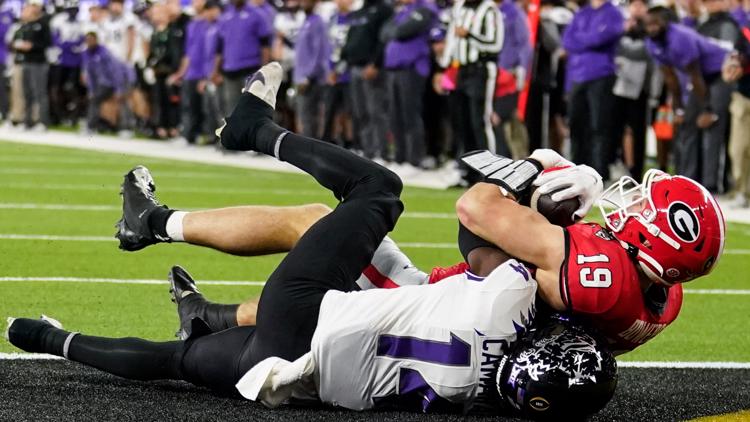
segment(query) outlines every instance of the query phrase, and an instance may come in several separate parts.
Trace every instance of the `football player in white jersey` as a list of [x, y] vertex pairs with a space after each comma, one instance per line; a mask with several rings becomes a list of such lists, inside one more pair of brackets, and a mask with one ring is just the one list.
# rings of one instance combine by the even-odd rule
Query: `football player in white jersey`
[[[227, 149], [256, 150], [276, 157], [303, 169], [342, 201], [330, 214], [313, 224], [275, 270], [263, 289], [255, 327], [242, 326], [208, 334], [198, 318], [192, 321], [192, 334], [186, 341], [157, 343], [133, 338], [115, 339], [89, 336], [63, 330], [48, 320], [10, 319], [7, 335], [11, 343], [26, 351], [56, 354], [131, 379], [180, 379], [221, 390], [234, 390], [272, 406], [299, 396], [359, 410], [385, 406], [424, 410], [496, 410], [505, 402], [523, 411], [550, 412], [556, 415], [587, 414], [600, 409], [611, 397], [617, 380], [613, 357], [592, 338], [566, 323], [555, 323], [540, 330], [530, 330], [537, 285], [524, 264], [509, 259], [483, 279], [464, 272], [438, 284], [353, 292], [355, 283], [404, 209], [400, 199], [402, 183], [391, 171], [334, 145], [296, 135], [274, 124], [271, 116], [283, 70], [276, 62], [265, 66], [249, 80], [238, 104], [219, 136]], [[153, 196], [148, 180], [138, 168], [127, 174], [122, 195]], [[511, 347], [522, 336], [523, 348]]]

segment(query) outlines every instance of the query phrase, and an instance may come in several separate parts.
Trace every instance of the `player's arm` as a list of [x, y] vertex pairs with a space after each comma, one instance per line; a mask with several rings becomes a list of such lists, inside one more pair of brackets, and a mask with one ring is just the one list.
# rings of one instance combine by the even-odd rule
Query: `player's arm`
[[530, 263], [537, 267], [537, 280], [541, 297], [553, 308], [559, 310], [566, 309], [561, 297], [559, 283], [559, 273], [565, 257], [565, 240], [563, 228], [551, 224], [539, 213], [527, 207], [518, 204], [514, 200], [503, 195], [497, 185], [488, 183], [478, 183], [461, 196], [456, 204], [456, 208], [459, 219], [467, 229], [499, 247], [511, 256]]

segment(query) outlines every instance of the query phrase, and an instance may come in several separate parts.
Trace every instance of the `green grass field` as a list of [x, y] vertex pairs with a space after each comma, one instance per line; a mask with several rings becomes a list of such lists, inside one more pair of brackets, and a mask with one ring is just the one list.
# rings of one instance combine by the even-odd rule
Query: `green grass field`
[[[6, 281], [10, 278], [39, 278], [62, 277], [132, 279], [165, 279], [171, 265], [182, 264], [199, 280], [265, 280], [282, 256], [239, 258], [181, 244], [158, 245], [136, 253], [121, 252], [114, 240], [103, 239], [114, 234], [113, 225], [120, 215], [119, 185], [123, 174], [137, 163], [149, 166], [156, 180], [160, 200], [173, 208], [196, 209], [248, 204], [290, 205], [319, 202], [335, 205], [331, 196], [307, 176], [258, 171], [70, 149], [0, 142], [0, 316], [36, 316], [45, 313], [61, 320], [68, 328], [92, 334], [112, 336], [138, 336], [158, 340], [171, 340], [178, 324], [174, 306], [169, 299], [167, 282], [162, 285], [48, 281]], [[750, 362], [750, 342], [748, 317], [750, 295], [687, 294], [679, 320], [649, 344], [623, 357], [627, 360], [676, 361], [725, 361]], [[408, 212], [451, 213], [460, 191], [440, 191], [406, 188], [403, 196], [407, 213], [392, 236], [397, 242], [455, 243], [456, 221], [450, 218], [416, 218]], [[727, 252], [711, 277], [689, 284], [686, 289], [750, 290], [750, 225], [728, 224]], [[457, 262], [461, 258], [457, 250], [438, 246], [404, 248], [418, 266], [425, 269]], [[236, 286], [203, 286], [206, 296], [216, 301], [237, 302], [260, 293], [260, 287]], [[89, 236], [88, 241], [47, 238], [13, 239], [19, 235], [66, 236]], [[0, 352], [18, 351], [4, 341], [0, 341]], [[77, 206], [101, 206], [97, 208], [71, 209]]]

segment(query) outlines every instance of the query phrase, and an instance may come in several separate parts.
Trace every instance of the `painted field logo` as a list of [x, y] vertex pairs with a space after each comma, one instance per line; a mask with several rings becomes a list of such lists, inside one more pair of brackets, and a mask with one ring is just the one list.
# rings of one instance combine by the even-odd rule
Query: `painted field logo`
[[697, 217], [692, 209], [686, 204], [682, 202], [674, 202], [669, 206], [668, 213], [668, 220], [671, 230], [682, 240], [689, 243], [696, 241], [700, 232], [700, 226]]
[[542, 412], [547, 410], [550, 406], [549, 402], [545, 399], [542, 397], [534, 397], [529, 401], [529, 405], [530, 405], [532, 409]]

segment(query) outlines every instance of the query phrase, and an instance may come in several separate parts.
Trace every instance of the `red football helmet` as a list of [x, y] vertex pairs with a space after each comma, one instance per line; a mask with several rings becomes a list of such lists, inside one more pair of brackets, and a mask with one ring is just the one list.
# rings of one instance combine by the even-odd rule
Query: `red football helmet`
[[635, 247], [638, 251], [637, 258], [641, 267], [651, 280], [668, 286], [689, 281], [697, 277], [708, 274], [714, 267], [722, 254], [725, 240], [725, 222], [720, 208], [711, 194], [697, 182], [682, 176], [671, 176], [658, 170], [649, 170], [644, 176], [642, 185], [626, 175], [601, 195], [598, 204], [607, 226], [619, 240]]

